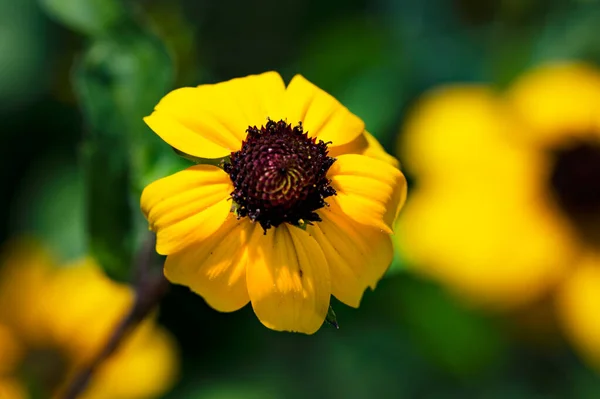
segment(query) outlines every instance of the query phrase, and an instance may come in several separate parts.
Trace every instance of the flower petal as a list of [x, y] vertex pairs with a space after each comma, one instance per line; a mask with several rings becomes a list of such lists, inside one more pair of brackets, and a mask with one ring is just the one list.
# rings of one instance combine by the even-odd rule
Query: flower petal
[[507, 162], [502, 157], [520, 150], [517, 138], [525, 131], [522, 126], [493, 90], [485, 85], [449, 85], [433, 90], [422, 96], [408, 117], [398, 143], [398, 153], [404, 165], [422, 180], [431, 176], [443, 178], [456, 176], [462, 179], [474, 177], [482, 182], [492, 170], [501, 172]]
[[180, 252], [168, 256], [164, 268], [165, 276], [173, 283], [185, 285], [204, 298], [209, 305], [218, 311], [231, 312], [239, 309], [246, 305], [249, 301], [246, 285], [246, 270], [248, 259], [248, 242], [256, 225], [249, 222], [247, 218], [239, 220], [231, 213], [218, 231], [203, 241], [193, 245]]
[[452, 179], [444, 184], [424, 184], [412, 192], [397, 224], [395, 237], [406, 264], [412, 266], [414, 271], [427, 275], [441, 282], [475, 304], [500, 309], [507, 309], [533, 302], [549, 292], [565, 275], [572, 262], [572, 257], [579, 249], [566, 222], [556, 217], [555, 210], [544, 206], [544, 199], [531, 193], [533, 186], [517, 174], [512, 177], [512, 171], [517, 169], [516, 165], [508, 165], [511, 174], [504, 176], [490, 175], [491, 182], [486, 181], [469, 185], [456, 185]]
[[531, 138], [534, 143], [544, 148], [560, 146], [573, 140], [586, 139], [600, 129], [600, 73], [593, 67], [584, 63], [562, 62], [545, 65], [534, 69], [520, 78], [507, 93], [508, 98], [520, 117], [531, 128]]
[[249, 126], [262, 125], [276, 108], [284, 94], [285, 86], [279, 74], [275, 72], [268, 72], [262, 74], [233, 79], [225, 82], [178, 89], [171, 92], [164, 97], [155, 108], [155, 112], [144, 120], [161, 138], [174, 147], [190, 155], [207, 158], [218, 158], [240, 149], [242, 141], [246, 135], [246, 130]]
[[328, 202], [336, 202], [344, 212], [355, 221], [362, 224], [378, 228], [387, 233], [392, 233], [394, 221], [405, 201], [407, 188], [405, 177], [399, 170], [382, 161], [361, 155], [348, 154], [339, 156], [329, 171], [328, 176], [337, 192], [336, 196], [328, 198]]
[[352, 141], [344, 145], [331, 148], [328, 156], [335, 157], [346, 154], [357, 154], [366, 156], [383, 161], [399, 169], [399, 162], [396, 158], [389, 154], [384, 149], [374, 136], [367, 131], [365, 131]]
[[150, 228], [157, 233], [157, 252], [166, 255], [176, 252], [192, 244], [203, 240], [215, 233], [225, 220], [231, 209], [230, 193], [234, 190], [228, 175], [220, 169], [211, 165], [196, 165], [185, 170], [154, 182], [144, 189], [141, 199], [141, 207], [150, 224]]
[[122, 341], [118, 349], [96, 370], [94, 377], [86, 391], [85, 399], [118, 398], [150, 398], [161, 397], [176, 383], [179, 372], [179, 356], [175, 339], [166, 330], [152, 326], [147, 333], [142, 335], [136, 334], [139, 330]]
[[324, 255], [318, 244], [310, 234], [296, 227], [285, 224], [269, 229], [265, 235], [260, 227], [255, 229], [250, 249], [250, 260], [247, 270], [247, 279], [248, 291], [254, 311], [261, 322], [269, 328], [280, 331], [292, 331], [312, 334], [320, 328], [327, 314], [331, 292], [329, 269]]
[[14, 329], [18, 334], [18, 339], [37, 344], [45, 339], [49, 334], [48, 326], [43, 323], [44, 317], [44, 310], [40, 303], [42, 297], [44, 305], [46, 305], [48, 281], [52, 279], [53, 269], [56, 265], [52, 256], [40, 243], [33, 240], [20, 238], [8, 241], [4, 246], [2, 254], [2, 262], [0, 266], [0, 322]]
[[[100, 350], [114, 328], [131, 307], [134, 300], [134, 292], [129, 286], [115, 282], [107, 277], [92, 258], [84, 258], [53, 271], [52, 277], [47, 279], [43, 294], [40, 298], [39, 308], [43, 312], [41, 320], [48, 326], [48, 336], [52, 337], [55, 342], [62, 344], [64, 352], [77, 362], [84, 363], [90, 361]], [[55, 311], [60, 308], [60, 312]]]
[[364, 292], [367, 287], [375, 288], [376, 284], [381, 278], [393, 260], [393, 247], [391, 237], [385, 233], [376, 228], [359, 224], [351, 219], [334, 203], [318, 211], [323, 221], [307, 227], [307, 231], [313, 234], [324, 253], [330, 270], [332, 294], [340, 301], [352, 307], [358, 307]]
[[228, 155], [233, 151], [228, 147], [232, 147], [222, 137], [226, 137], [226, 131], [203, 130], [202, 134], [184, 125], [173, 117], [164, 113], [155, 112], [144, 118], [145, 123], [168, 144], [177, 149], [193, 156], [204, 158], [220, 158]]
[[29, 396], [22, 382], [15, 378], [4, 375], [0, 377], [0, 398], [17, 399], [25, 399], [29, 397]]
[[302, 121], [304, 129], [310, 137], [315, 137], [326, 142], [331, 142], [330, 149], [351, 142], [364, 131], [364, 122], [353, 114], [333, 97], [307, 80], [302, 75], [296, 75], [287, 87], [282, 108], [281, 118], [294, 125]]
[[578, 262], [574, 265], [575, 272], [567, 279], [558, 291], [557, 300], [558, 313], [562, 326], [573, 345], [587, 361], [591, 365], [600, 371], [600, 320], [597, 316], [597, 312], [600, 305], [600, 256], [590, 254], [583, 257], [582, 261]]
[[[15, 332], [2, 324], [0, 324], [0, 352], [2, 355], [2, 362], [0, 362], [0, 375], [5, 375], [17, 368], [24, 354], [24, 349], [21, 342], [19, 340], [20, 337], [16, 336]], [[0, 389], [0, 395], [2, 392]]]

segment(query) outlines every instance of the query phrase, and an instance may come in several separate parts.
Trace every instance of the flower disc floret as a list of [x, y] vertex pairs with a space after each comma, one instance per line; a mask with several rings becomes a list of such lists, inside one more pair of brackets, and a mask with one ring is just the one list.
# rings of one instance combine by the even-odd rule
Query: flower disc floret
[[238, 217], [248, 216], [252, 221], [259, 222], [265, 231], [271, 227], [276, 227], [286, 222], [295, 226], [322, 220], [315, 211], [326, 205], [325, 198], [337, 194], [326, 175], [336, 159], [328, 156], [328, 143], [309, 137], [300, 124], [294, 127], [282, 120], [276, 122], [269, 119], [265, 126], [258, 128], [256, 126], [247, 128], [247, 135], [240, 150], [231, 154], [230, 161], [225, 163], [224, 170], [229, 174], [235, 189], [231, 194]]

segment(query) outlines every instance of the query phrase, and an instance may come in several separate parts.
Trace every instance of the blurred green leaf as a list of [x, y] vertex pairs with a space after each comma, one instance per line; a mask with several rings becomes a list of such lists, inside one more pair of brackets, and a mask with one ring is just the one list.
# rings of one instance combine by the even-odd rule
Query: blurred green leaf
[[506, 350], [506, 340], [491, 318], [462, 306], [451, 296], [440, 287], [417, 279], [406, 279], [402, 288], [398, 290], [399, 316], [413, 339], [419, 346], [425, 355], [448, 372], [457, 376], [472, 377], [485, 372], [491, 367], [496, 367], [503, 361], [503, 357]]
[[133, 259], [133, 208], [128, 200], [130, 191], [130, 171], [128, 166], [127, 147], [124, 142], [113, 139], [104, 138], [99, 140], [88, 140], [83, 147], [82, 155], [86, 186], [87, 223], [90, 252], [99, 262], [110, 276], [121, 281], [128, 281], [130, 277], [130, 266]]
[[121, 29], [93, 42], [77, 65], [73, 77], [74, 86], [86, 118], [89, 131], [83, 147], [83, 160], [85, 175], [88, 210], [87, 218], [90, 249], [111, 276], [120, 280], [128, 280], [133, 254], [148, 230], [139, 208], [139, 197], [147, 171], [157, 159], [160, 152], [168, 151], [171, 157], [176, 158], [166, 145], [160, 146], [141, 119], [150, 113], [154, 106], [170, 87], [172, 80], [172, 67], [170, 58], [161, 43], [154, 37], [132, 26], [126, 29]]
[[391, 40], [390, 28], [384, 24], [379, 24], [373, 19], [354, 15], [350, 16], [342, 15], [339, 19], [332, 21], [323, 28], [314, 32], [308, 37], [307, 44], [299, 53], [297, 64], [293, 67], [294, 71], [302, 74], [320, 87], [329, 92], [354, 113], [363, 119], [368, 129], [390, 152], [397, 132], [399, 116], [406, 100], [406, 83], [408, 79], [406, 74], [408, 61], [405, 57], [404, 49]]
[[573, 375], [571, 378], [574, 380], [572, 386], [572, 392], [570, 392], [570, 396], [580, 399], [595, 399], [600, 397], [600, 376], [598, 371], [589, 368], [585, 368], [582, 364], [572, 365], [570, 370]]
[[54, 158], [44, 158], [36, 161], [28, 175], [23, 180], [22, 190], [16, 195], [13, 207], [13, 228], [21, 234], [32, 234], [43, 241], [58, 256], [61, 263], [75, 260], [85, 255], [87, 251], [84, 219], [85, 211], [83, 174], [76, 166], [74, 160], [70, 160]]
[[504, 29], [497, 29], [494, 35], [496, 39], [490, 45], [490, 49], [488, 55], [485, 60], [486, 64], [486, 69], [490, 70], [490, 77], [496, 88], [502, 90], [509, 86], [513, 81], [517, 77], [530, 67], [532, 62], [531, 56], [534, 51], [538, 32], [536, 28], [530, 27], [518, 29], [504, 27]]
[[205, 70], [199, 61], [199, 57], [203, 52], [198, 43], [198, 35], [195, 34], [197, 29], [197, 21], [189, 18], [184, 2], [168, 0], [157, 0], [141, 3], [146, 17], [153, 31], [157, 33], [170, 51], [175, 64], [176, 76], [175, 86], [195, 85], [202, 81], [206, 81]]
[[234, 383], [230, 382], [219, 384], [214, 384], [208, 387], [203, 385], [193, 392], [185, 394], [186, 393], [175, 396], [179, 399], [275, 399], [281, 397], [268, 388], [257, 383], [246, 383], [240, 382]]
[[308, 38], [306, 47], [299, 52], [298, 59], [297, 72], [301, 73], [321, 87], [337, 95], [337, 90], [348, 86], [355, 76], [372, 67], [389, 63], [395, 54], [386, 54], [386, 37], [383, 26], [368, 20], [361, 16], [354, 16], [332, 21], [326, 25], [324, 29], [314, 32]]
[[[11, 1], [0, 1], [0, 114], [4, 116], [12, 113], [16, 109], [23, 108], [23, 104], [36, 99], [38, 95], [44, 91], [47, 81], [50, 77], [47, 65], [53, 62], [53, 55], [48, 51], [50, 38], [46, 33], [46, 22], [44, 16], [36, 5], [35, 0], [20, 0], [15, 2]], [[12, 133], [9, 131], [5, 131], [2, 135]]]
[[597, 31], [600, 23], [600, 7], [591, 2], [587, 4], [582, 4], [578, 7], [572, 7], [566, 10], [561, 9], [555, 10], [544, 25], [542, 30], [537, 34], [532, 59], [533, 63], [545, 62], [554, 60], [579, 59], [600, 63], [600, 36]]
[[135, 26], [113, 32], [110, 36], [94, 41], [77, 66], [74, 78], [75, 87], [78, 93], [88, 121], [93, 126], [102, 126], [103, 133], [113, 136], [133, 136], [127, 140], [138, 140], [146, 131], [141, 118], [149, 114], [157, 102], [170, 89], [173, 79], [172, 63], [169, 55], [160, 41], [153, 36], [140, 31]]
[[90, 35], [97, 35], [105, 33], [112, 27], [122, 20], [125, 14], [122, 1], [116, 0], [38, 0], [46, 12], [63, 24], [78, 32]]
[[485, 74], [482, 61], [486, 51], [485, 34], [477, 27], [466, 26], [460, 18], [456, 2], [443, 0], [432, 0], [425, 2], [417, 0], [382, 0], [385, 16], [390, 26], [390, 33], [395, 41], [395, 47], [402, 47], [403, 57], [410, 68], [405, 82], [409, 91], [416, 89], [421, 90], [439, 84], [454, 81], [469, 81], [480, 80]]
[[347, 83], [345, 89], [341, 90], [338, 99], [354, 113], [363, 119], [368, 130], [388, 149], [393, 150], [392, 146], [399, 127], [397, 123], [407, 95], [404, 90], [404, 83], [407, 78], [402, 68], [388, 65], [369, 68], [355, 76], [350, 83]]

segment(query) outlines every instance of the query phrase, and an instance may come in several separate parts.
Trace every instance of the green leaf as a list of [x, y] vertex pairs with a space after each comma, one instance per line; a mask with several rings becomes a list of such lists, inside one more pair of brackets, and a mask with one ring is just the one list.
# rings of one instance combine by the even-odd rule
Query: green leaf
[[349, 82], [353, 82], [356, 76], [373, 67], [383, 65], [388, 65], [397, 54], [391, 54], [387, 49], [388, 33], [382, 25], [366, 19], [362, 16], [342, 17], [327, 24], [323, 28], [312, 33], [308, 38], [309, 40], [304, 48], [300, 49], [296, 69], [319, 86], [337, 96], [340, 89], [348, 86]]
[[[20, 0], [15, 2], [9, 1], [0, 1], [0, 25], [2, 32], [0, 36], [0, 100], [2, 104], [0, 115], [9, 115], [16, 110], [21, 110], [23, 102], [27, 105], [46, 89], [47, 81], [48, 63], [54, 63], [56, 52], [50, 50], [49, 40], [45, 26], [45, 17], [35, 5], [35, 0]], [[3, 137], [15, 132], [8, 128], [4, 133]]]
[[105, 137], [95, 140], [89, 140], [83, 147], [83, 167], [85, 175], [85, 196], [87, 207], [86, 221], [90, 252], [98, 260], [109, 276], [120, 281], [129, 281], [131, 276], [130, 267], [133, 260], [133, 252], [132, 231], [133, 227], [132, 214], [133, 210], [129, 202], [130, 182], [131, 178], [127, 155], [127, 147], [124, 142], [113, 138]]
[[217, 383], [210, 385], [202, 384], [194, 389], [188, 389], [189, 392], [174, 394], [173, 399], [177, 398], [180, 399], [273, 399], [281, 397], [273, 388], [266, 385], [254, 382], [245, 382], [228, 380], [226, 383]]
[[51, 16], [66, 26], [78, 32], [90, 35], [98, 35], [108, 32], [110, 28], [114, 26], [124, 18], [125, 14], [123, 2], [118, 0], [40, 0], [40, 4], [46, 11]]
[[173, 79], [171, 60], [163, 45], [154, 37], [138, 30], [134, 25], [114, 32], [109, 36], [96, 40], [85, 53], [78, 65], [74, 77], [74, 83], [86, 116], [90, 125], [96, 127], [102, 127], [103, 134], [115, 136], [130, 136], [129, 140], [139, 140], [147, 131], [142, 118], [150, 113], [157, 102], [170, 89]]
[[532, 63], [546, 62], [554, 60], [579, 59], [600, 63], [600, 35], [598, 35], [598, 24], [600, 24], [600, 9], [596, 4], [591, 3], [566, 10], [557, 9], [549, 18], [539, 33], [535, 36], [536, 40], [533, 47]]
[[367, 128], [388, 150], [395, 150], [389, 145], [394, 143], [396, 134], [398, 129], [397, 124], [400, 111], [405, 101], [404, 89], [406, 77], [405, 71], [395, 66], [376, 66], [357, 74], [352, 80], [352, 84], [347, 84], [344, 90], [340, 90], [338, 98], [341, 102], [364, 121]]
[[506, 339], [491, 318], [466, 308], [439, 286], [413, 278], [406, 278], [398, 289], [398, 316], [412, 338], [419, 346], [424, 355], [446, 371], [459, 377], [471, 377], [475, 373], [481, 373], [501, 363], [507, 350]]
[[337, 321], [337, 318], [332, 306], [330, 304], [326, 318], [326, 322], [331, 325], [337, 329], [339, 329], [339, 325]]
[[88, 133], [82, 149], [82, 160], [85, 173], [89, 246], [92, 253], [111, 276], [119, 280], [129, 280], [133, 255], [147, 232], [147, 226], [139, 207], [139, 198], [149, 172], [166, 153], [175, 158], [169, 148], [153, 135], [141, 119], [150, 113], [154, 106], [169, 89], [172, 81], [172, 67], [170, 59], [162, 44], [154, 37], [143, 32], [134, 26], [128, 26], [93, 42], [76, 67], [73, 77], [73, 83], [87, 121]]
[[61, 264], [76, 260], [86, 255], [85, 229], [84, 220], [85, 211], [83, 174], [76, 164], [74, 160], [53, 156], [36, 160], [31, 172], [24, 177], [21, 191], [17, 193], [12, 206], [13, 212], [13, 229], [21, 234], [30, 234], [42, 240], [58, 257]]

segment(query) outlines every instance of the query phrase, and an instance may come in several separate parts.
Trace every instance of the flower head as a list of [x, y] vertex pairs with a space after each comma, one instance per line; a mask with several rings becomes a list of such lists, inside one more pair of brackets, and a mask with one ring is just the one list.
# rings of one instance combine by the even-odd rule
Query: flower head
[[331, 294], [348, 305], [357, 307], [366, 288], [374, 287], [392, 261], [391, 235], [394, 221], [406, 197], [406, 182], [393, 157], [389, 156], [365, 129], [363, 122], [328, 94], [297, 74], [286, 88], [278, 73], [269, 72], [216, 84], [175, 90], [164, 97], [145, 121], [161, 138], [181, 152], [200, 158], [224, 158], [220, 167], [201, 163], [151, 184], [144, 190], [141, 200], [142, 209], [157, 237], [157, 252], [166, 255], [165, 274], [172, 282], [188, 286], [219, 311], [235, 311], [250, 302], [261, 322], [271, 329], [314, 333], [325, 320]]
[[[10, 247], [0, 268], [0, 346], [0, 398], [28, 398], [26, 386], [32, 386], [44, 397], [59, 397], [79, 369], [87, 364], [102, 349], [116, 325], [129, 309], [133, 299], [133, 292], [127, 287], [109, 280], [91, 259], [85, 259], [75, 264], [57, 267], [49, 254], [37, 244], [30, 242], [19, 242]], [[131, 334], [111, 357], [99, 367], [82, 397], [88, 399], [137, 399], [157, 397], [172, 386], [178, 368], [175, 344], [171, 336], [150, 318]]]
[[600, 72], [589, 65], [578, 63], [557, 63], [539, 67], [521, 77], [503, 94], [484, 86], [453, 86], [439, 89], [425, 96], [408, 121], [401, 147], [406, 153], [406, 164], [415, 172], [419, 185], [399, 223], [399, 241], [404, 253], [415, 268], [439, 279], [474, 301], [501, 308], [523, 305], [552, 295], [558, 305], [556, 309], [565, 329], [577, 347], [600, 367], [600, 323], [594, 313], [600, 300], [600, 138]]

